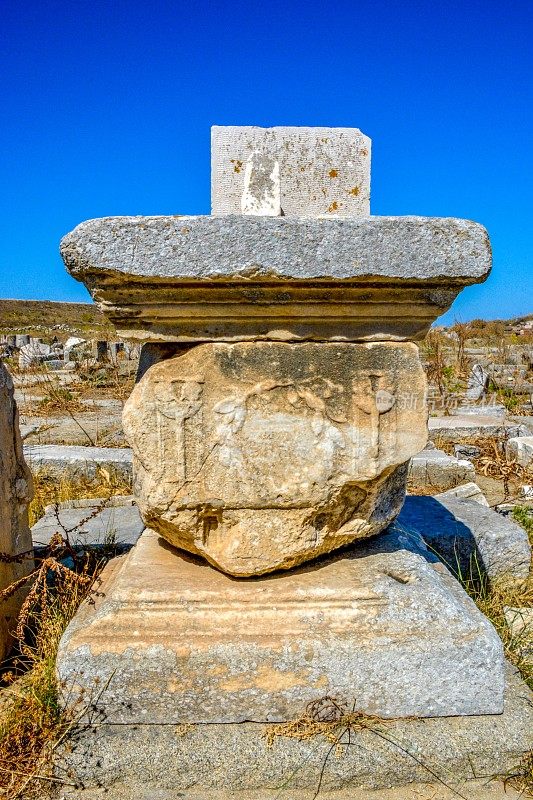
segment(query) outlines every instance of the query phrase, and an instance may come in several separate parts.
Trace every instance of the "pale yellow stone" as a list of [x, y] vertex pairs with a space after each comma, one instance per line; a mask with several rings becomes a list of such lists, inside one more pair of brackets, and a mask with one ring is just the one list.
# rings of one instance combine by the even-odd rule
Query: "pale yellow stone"
[[111, 561], [103, 573], [97, 596], [84, 604], [62, 638], [57, 661], [59, 680], [68, 687], [69, 703], [75, 705], [76, 697], [97, 697], [107, 723], [160, 724], [287, 721], [298, 717], [309, 702], [330, 694], [349, 707], [388, 717], [502, 713], [504, 684], [502, 643], [493, 628], [445, 567], [428, 563], [423, 555], [402, 549], [402, 537], [393, 531], [336, 556], [285, 573], [237, 581], [188, 554], [174, 549], [154, 532], [146, 529], [128, 556]]
[[233, 344], [204, 344], [151, 367], [134, 390], [124, 409], [124, 430], [134, 453], [135, 491], [144, 521], [174, 545], [204, 557], [212, 564], [233, 575], [247, 576], [290, 567], [358, 539], [379, 532], [397, 515], [403, 502], [407, 462], [427, 441], [425, 379], [415, 344], [357, 344], [256, 342]]

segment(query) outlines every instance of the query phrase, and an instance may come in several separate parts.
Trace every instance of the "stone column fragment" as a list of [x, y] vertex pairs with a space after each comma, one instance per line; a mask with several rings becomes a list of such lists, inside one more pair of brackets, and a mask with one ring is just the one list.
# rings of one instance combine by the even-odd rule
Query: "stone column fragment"
[[[12, 379], [4, 365], [0, 361], [0, 552], [8, 556], [15, 556], [26, 553], [27, 557], [18, 562], [0, 559], [0, 589], [4, 589], [18, 579], [29, 573], [33, 566], [31, 533], [28, 523], [28, 504], [32, 497], [32, 482], [30, 472], [24, 460]], [[4, 658], [10, 647], [12, 640], [11, 634], [14, 630], [23, 595], [20, 591], [0, 605], [0, 661]]]

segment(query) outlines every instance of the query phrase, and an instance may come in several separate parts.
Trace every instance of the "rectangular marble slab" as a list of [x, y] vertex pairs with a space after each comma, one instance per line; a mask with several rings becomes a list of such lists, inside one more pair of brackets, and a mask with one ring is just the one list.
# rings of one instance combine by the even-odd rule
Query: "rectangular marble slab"
[[452, 218], [397, 217], [339, 218], [229, 216], [121, 217], [92, 220], [82, 223], [61, 241], [61, 254], [70, 273], [85, 284], [100, 307], [116, 326], [120, 335], [150, 341], [231, 341], [249, 339], [337, 341], [400, 340], [421, 338], [435, 319], [447, 310], [462, 287], [485, 280], [491, 268], [491, 252], [487, 233], [480, 224]]
[[70, 704], [82, 689], [91, 698], [109, 681], [99, 701], [107, 723], [218, 723], [285, 721], [300, 717], [309, 702], [331, 695], [349, 706], [385, 717], [426, 717], [502, 713], [504, 681], [502, 644], [494, 629], [446, 569], [402, 548], [401, 538], [387, 542], [387, 536], [346, 552], [344, 556], [316, 562], [285, 574], [238, 581], [163, 542], [154, 531], [145, 530], [135, 548], [121, 563], [111, 562], [106, 569], [96, 598], [82, 607], [62, 638], [57, 663], [59, 678], [69, 689]]

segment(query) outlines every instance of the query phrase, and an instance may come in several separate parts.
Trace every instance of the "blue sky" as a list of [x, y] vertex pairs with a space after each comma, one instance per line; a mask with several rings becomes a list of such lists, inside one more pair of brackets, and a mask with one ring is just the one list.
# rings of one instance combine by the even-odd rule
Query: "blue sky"
[[533, 58], [532, 37], [533, 5], [529, 2], [371, 2], [367, 0], [302, 0], [143, 2], [62, 2], [2, 1], [0, 81], [2, 85], [0, 168], [0, 297], [70, 300], [88, 300], [86, 289], [67, 275], [58, 254], [58, 239], [82, 220], [106, 215], [209, 213], [210, 125], [216, 124], [357, 126], [373, 139], [371, 213], [456, 216], [477, 220], [488, 227], [494, 249], [494, 271], [486, 284], [465, 290], [445, 319], [498, 318], [533, 312]]

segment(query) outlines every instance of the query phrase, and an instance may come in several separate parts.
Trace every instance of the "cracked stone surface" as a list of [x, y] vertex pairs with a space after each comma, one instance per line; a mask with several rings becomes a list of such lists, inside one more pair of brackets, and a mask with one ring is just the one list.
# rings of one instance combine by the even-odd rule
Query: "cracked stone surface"
[[204, 344], [151, 367], [135, 388], [124, 409], [124, 431], [134, 453], [135, 493], [144, 522], [176, 546], [202, 556], [220, 569], [234, 575], [247, 576], [290, 567], [382, 530], [399, 513], [404, 497], [408, 459], [420, 450], [427, 440], [425, 393], [426, 383], [415, 344], [289, 344], [265, 343]]
[[449, 307], [463, 286], [484, 281], [491, 268], [491, 251], [486, 229], [473, 222], [453, 218], [401, 217], [346, 217], [256, 216], [237, 214], [213, 216], [121, 217], [90, 220], [79, 225], [61, 241], [61, 255], [71, 275], [85, 284], [103, 312], [111, 319], [120, 335], [151, 341], [197, 342], [201, 341], [274, 340], [348, 341], [409, 340], [422, 337], [433, 321]]

